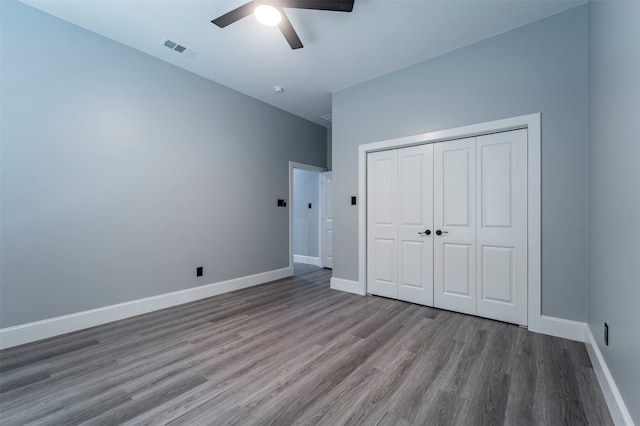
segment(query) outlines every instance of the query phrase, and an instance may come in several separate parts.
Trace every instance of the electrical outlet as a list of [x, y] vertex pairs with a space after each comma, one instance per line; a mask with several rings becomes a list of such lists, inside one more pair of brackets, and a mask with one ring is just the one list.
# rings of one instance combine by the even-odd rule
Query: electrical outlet
[[201, 266], [199, 267], [197, 267], [196, 272], [196, 276], [198, 277], [202, 277], [203, 275], [203, 267]]
[[607, 323], [605, 321], [604, 326], [604, 341], [606, 346], [608, 346], [609, 340], [609, 327]]

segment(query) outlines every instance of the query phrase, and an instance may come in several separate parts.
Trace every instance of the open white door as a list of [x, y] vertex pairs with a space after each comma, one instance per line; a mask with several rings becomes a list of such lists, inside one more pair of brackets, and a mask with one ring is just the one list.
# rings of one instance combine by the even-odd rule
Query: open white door
[[321, 220], [322, 244], [321, 263], [324, 268], [332, 268], [333, 228], [332, 201], [332, 188], [333, 184], [332, 175], [332, 171], [321, 173], [321, 178], [322, 216]]

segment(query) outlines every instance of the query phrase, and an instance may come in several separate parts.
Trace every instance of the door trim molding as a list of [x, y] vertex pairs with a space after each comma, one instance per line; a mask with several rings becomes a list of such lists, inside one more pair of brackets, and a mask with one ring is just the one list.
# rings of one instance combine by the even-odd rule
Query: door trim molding
[[[288, 206], [289, 236], [289, 268], [293, 268], [294, 259], [293, 246], [293, 201], [293, 170], [298, 169], [317, 172], [320, 173], [327, 171], [325, 167], [320, 167], [298, 162], [289, 161], [289, 177]], [[322, 257], [322, 231], [321, 224], [320, 222], [318, 231], [319, 235], [319, 256]], [[318, 213], [320, 216], [323, 206], [319, 204]], [[322, 198], [320, 193], [319, 202], [322, 203]]]
[[367, 153], [372, 152], [451, 140], [525, 128], [528, 130], [528, 168], [527, 172], [528, 188], [528, 205], [527, 209], [528, 219], [528, 291], [527, 295], [528, 311], [528, 329], [535, 332], [544, 332], [545, 323], [541, 310], [541, 113], [534, 113], [525, 115], [450, 129], [420, 134], [365, 144], [359, 146], [359, 155], [358, 172], [359, 184], [358, 188], [360, 201], [358, 210], [359, 287], [366, 290], [366, 176]]
[[[326, 183], [329, 179], [333, 182], [332, 170], [328, 170], [320, 174], [320, 204], [319, 208], [320, 218], [320, 226], [319, 251], [320, 267], [333, 268], [333, 257], [330, 265], [325, 264], [327, 254], [325, 236], [326, 231], [325, 227], [328, 220], [325, 218], [326, 208], [328, 201]], [[333, 223], [333, 210], [331, 213]], [[326, 177], [330, 174], [330, 178]], [[333, 226], [332, 231], [333, 233]]]

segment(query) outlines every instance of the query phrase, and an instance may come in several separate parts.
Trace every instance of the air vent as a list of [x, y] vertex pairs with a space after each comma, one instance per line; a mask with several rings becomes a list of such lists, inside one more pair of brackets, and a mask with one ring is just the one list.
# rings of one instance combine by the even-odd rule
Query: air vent
[[174, 51], [192, 59], [196, 57], [200, 53], [196, 51], [188, 48], [176, 42], [169, 39], [165, 39], [162, 44], [166, 47]]
[[321, 116], [321, 118], [331, 123], [332, 121], [332, 114], [328, 114]]

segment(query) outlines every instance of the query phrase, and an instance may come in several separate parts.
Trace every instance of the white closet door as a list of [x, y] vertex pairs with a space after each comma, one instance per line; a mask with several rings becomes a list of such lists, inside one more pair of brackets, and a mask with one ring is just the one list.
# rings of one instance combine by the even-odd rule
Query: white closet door
[[434, 147], [434, 226], [436, 232], [434, 239], [434, 306], [463, 313], [476, 314], [476, 138], [468, 138], [459, 140], [437, 143]]
[[527, 130], [518, 130], [477, 137], [477, 278], [478, 290], [477, 315], [527, 326]]
[[399, 176], [398, 181], [399, 211], [398, 216], [399, 256], [398, 299], [425, 305], [433, 306], [433, 173], [433, 144], [400, 149], [398, 153], [398, 160]]
[[397, 298], [398, 292], [398, 273], [397, 269], [398, 261], [398, 193], [397, 189], [398, 181], [398, 150], [371, 153], [367, 155], [367, 233], [368, 237], [367, 246], [367, 292], [373, 294], [388, 297]]

